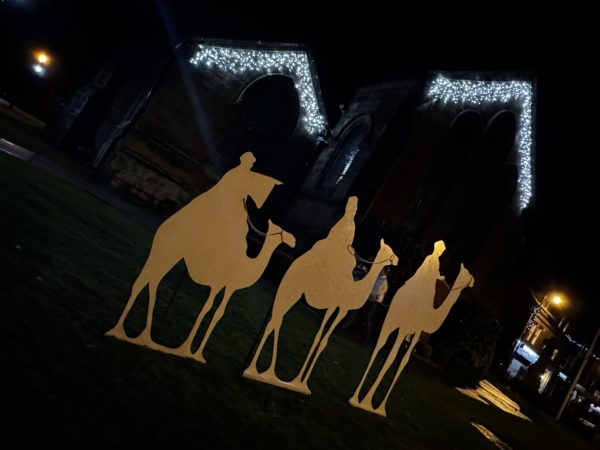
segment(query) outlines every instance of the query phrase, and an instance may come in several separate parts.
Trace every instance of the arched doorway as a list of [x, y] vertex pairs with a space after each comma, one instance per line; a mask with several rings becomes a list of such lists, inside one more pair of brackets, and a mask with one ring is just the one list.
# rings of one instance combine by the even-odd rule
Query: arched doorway
[[252, 151], [257, 158], [256, 169], [274, 176], [287, 172], [278, 165], [285, 164], [285, 156], [280, 152], [297, 129], [300, 113], [300, 105], [298, 95], [293, 81], [290, 77], [283, 75], [268, 75], [260, 78], [247, 85], [237, 100], [239, 113], [236, 127], [239, 134], [239, 152]]

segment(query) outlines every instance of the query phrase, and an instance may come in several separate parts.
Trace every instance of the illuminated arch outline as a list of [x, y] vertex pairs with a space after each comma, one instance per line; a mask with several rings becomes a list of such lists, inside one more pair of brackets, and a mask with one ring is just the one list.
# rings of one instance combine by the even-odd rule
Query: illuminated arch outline
[[532, 165], [532, 149], [533, 145], [532, 128], [533, 89], [531, 81], [484, 81], [457, 79], [452, 79], [439, 75], [430, 85], [427, 93], [427, 97], [447, 103], [478, 105], [485, 103], [506, 103], [514, 101], [521, 107], [521, 113], [518, 120], [517, 143], [519, 174], [518, 178], [519, 210], [524, 209], [529, 203], [533, 194]]
[[203, 44], [198, 44], [198, 51], [190, 58], [190, 63], [196, 66], [203, 64], [208, 67], [214, 66], [239, 74], [249, 71], [259, 73], [288, 75], [293, 79], [299, 98], [301, 112], [300, 119], [306, 132], [311, 135], [316, 135], [324, 131], [327, 125], [326, 120], [320, 109], [311, 73], [311, 68], [307, 53], [302, 50], [261, 50], [241, 48], [233, 48]]

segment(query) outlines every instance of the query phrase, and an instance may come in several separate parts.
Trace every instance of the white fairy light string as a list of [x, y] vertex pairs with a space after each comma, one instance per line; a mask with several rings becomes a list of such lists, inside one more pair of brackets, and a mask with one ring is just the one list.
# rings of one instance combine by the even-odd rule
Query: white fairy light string
[[533, 132], [532, 128], [533, 88], [531, 81], [485, 81], [452, 79], [439, 75], [431, 84], [427, 93], [427, 97], [447, 103], [453, 103], [479, 106], [484, 103], [503, 103], [514, 102], [521, 107], [521, 113], [519, 118], [517, 136], [518, 165], [519, 169], [518, 184], [519, 206], [521, 210], [529, 204], [533, 193], [532, 164]]
[[305, 51], [297, 50], [261, 50], [237, 48], [229, 48], [203, 44], [198, 44], [198, 51], [190, 58], [190, 63], [196, 66], [202, 65], [228, 70], [238, 75], [245, 72], [250, 72], [271, 74], [276, 73], [284, 73], [292, 78], [299, 96], [299, 100], [301, 111], [301, 121], [306, 132], [311, 135], [317, 135], [326, 129], [327, 122], [320, 110], [311, 73], [308, 56]]
[[[565, 337], [569, 340], [569, 342], [575, 345], [583, 351], [586, 352], [588, 351], [588, 347], [574, 339], [571, 335], [565, 333]], [[600, 361], [600, 357], [599, 357], [593, 353], [590, 356], [597, 361]]]

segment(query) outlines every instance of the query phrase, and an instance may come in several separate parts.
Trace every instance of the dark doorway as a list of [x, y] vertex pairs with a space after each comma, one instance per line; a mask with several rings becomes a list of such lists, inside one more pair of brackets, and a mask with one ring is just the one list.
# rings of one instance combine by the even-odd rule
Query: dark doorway
[[274, 151], [280, 149], [293, 134], [297, 126], [300, 113], [300, 107], [298, 95], [293, 81], [290, 77], [282, 75], [269, 75], [258, 79], [247, 86], [238, 100], [240, 111], [240, 125], [244, 133], [246, 150], [252, 151], [259, 161], [272, 156]]

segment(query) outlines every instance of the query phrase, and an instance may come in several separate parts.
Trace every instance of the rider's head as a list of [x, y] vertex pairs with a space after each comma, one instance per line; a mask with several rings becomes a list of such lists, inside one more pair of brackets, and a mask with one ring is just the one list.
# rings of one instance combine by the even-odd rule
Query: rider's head
[[445, 250], [446, 248], [445, 244], [443, 240], [440, 240], [436, 242], [435, 241], [433, 254], [439, 257]]
[[250, 152], [245, 152], [245, 153], [241, 155], [240, 160], [241, 165], [246, 167], [249, 169], [251, 168], [256, 160], [255, 156]]

